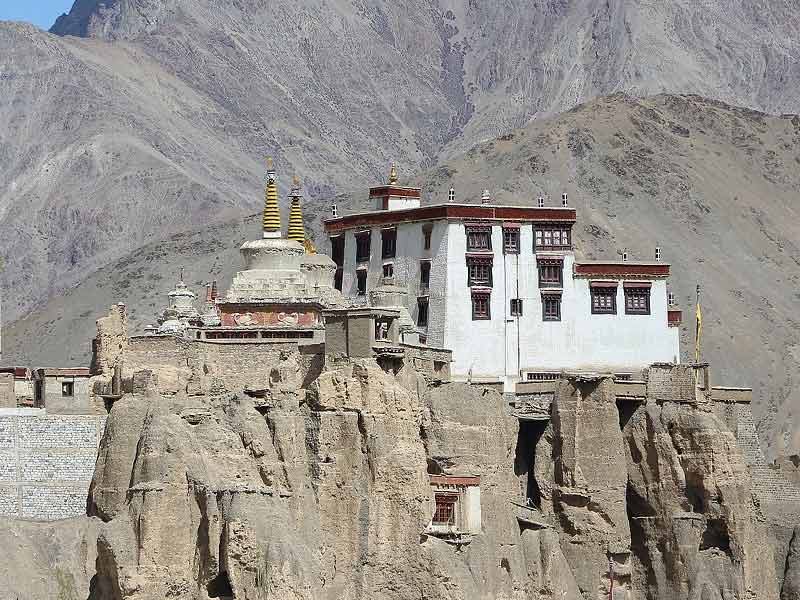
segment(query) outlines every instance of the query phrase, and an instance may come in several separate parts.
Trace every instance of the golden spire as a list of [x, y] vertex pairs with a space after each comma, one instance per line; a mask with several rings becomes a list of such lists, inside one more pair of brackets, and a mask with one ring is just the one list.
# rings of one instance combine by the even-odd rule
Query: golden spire
[[295, 175], [290, 195], [291, 203], [288, 230], [288, 239], [296, 241], [304, 245], [306, 239], [301, 205], [301, 195], [299, 178]]
[[281, 222], [278, 204], [278, 194], [272, 158], [268, 156], [267, 161], [267, 183], [265, 193], [265, 202], [263, 218], [263, 234], [265, 238], [280, 237]]
[[398, 176], [396, 166], [394, 162], [392, 162], [389, 177], [388, 183], [391, 185], [397, 184], [398, 178]]

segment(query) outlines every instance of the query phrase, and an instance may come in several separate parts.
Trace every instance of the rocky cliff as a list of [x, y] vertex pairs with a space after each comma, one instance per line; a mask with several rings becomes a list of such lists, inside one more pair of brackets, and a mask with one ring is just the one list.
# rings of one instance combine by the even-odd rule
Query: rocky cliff
[[[516, 421], [504, 398], [491, 389], [461, 384], [432, 384], [408, 366], [393, 374], [371, 361], [340, 362], [317, 371], [299, 356], [284, 356], [284, 360], [262, 365], [267, 377], [251, 386], [214, 382], [212, 388], [193, 387], [189, 378], [165, 395], [159, 381], [163, 368], [135, 372], [130, 392], [114, 403], [100, 450], [86, 516], [71, 529], [96, 538], [96, 572], [73, 569], [75, 597], [108, 600], [165, 598], [308, 599], [373, 598], [602, 600], [614, 589], [618, 597], [669, 600], [778, 599], [784, 581], [784, 599], [796, 590], [796, 544], [777, 557], [763, 514], [751, 493], [750, 471], [732, 433], [705, 399], [664, 394], [665, 384], [693, 377], [690, 370], [664, 368], [649, 380], [646, 401], [617, 400], [611, 377], [575, 375], [562, 380], [553, 398], [549, 421]], [[429, 527], [435, 504], [431, 477], [480, 477], [480, 526], [469, 534], [443, 535]], [[21, 578], [13, 578], [11, 590], [21, 598], [35, 598]], [[20, 564], [21, 550], [13, 549], [9, 564]]]

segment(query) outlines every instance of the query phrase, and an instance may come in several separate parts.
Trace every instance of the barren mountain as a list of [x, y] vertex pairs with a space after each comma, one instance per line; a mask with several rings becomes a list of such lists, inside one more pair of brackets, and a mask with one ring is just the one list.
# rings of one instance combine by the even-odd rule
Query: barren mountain
[[[774, 117], [696, 97], [667, 95], [644, 99], [616, 95], [586, 103], [564, 114], [535, 121], [526, 128], [481, 145], [420, 177], [426, 202], [442, 201], [452, 183], [460, 201], [477, 201], [483, 188], [489, 188], [497, 202], [532, 203], [541, 192], [554, 204], [565, 190], [578, 210], [577, 249], [589, 258], [616, 258], [627, 247], [632, 259], [651, 259], [657, 244], [673, 267], [671, 284], [684, 311], [683, 358], [692, 358], [695, 284], [701, 284], [705, 326], [703, 358], [712, 361], [716, 383], [756, 387], [756, 414], [773, 451], [797, 452], [800, 346], [800, 293], [800, 210], [797, 199], [800, 188], [800, 117]], [[39, 364], [86, 361], [95, 320], [112, 302], [125, 301], [131, 308], [134, 329], [149, 323], [164, 304], [181, 265], [186, 265], [186, 279], [201, 294], [204, 282], [219, 278], [222, 290], [240, 264], [237, 248], [241, 241], [257, 235], [258, 220], [251, 218], [155, 242], [102, 270], [5, 330], [5, 361]], [[349, 198], [351, 206], [364, 206], [365, 188]], [[318, 214], [311, 219], [318, 233]]]
[[749, 0], [608, 3], [604, 0], [486, 3], [459, 1], [419, 2], [344, 2], [340, 0], [220, 2], [209, 0], [79, 0], [48, 34], [26, 25], [0, 23], [0, 229], [3, 233], [5, 317], [13, 320], [102, 266], [165, 236], [251, 212], [257, 206], [261, 158], [270, 153], [286, 171], [298, 171], [314, 199], [359, 187], [383, 173], [390, 158], [413, 170], [530, 122], [533, 117], [562, 111], [599, 94], [624, 90], [644, 95], [663, 91], [695, 93], [771, 112], [798, 111], [798, 14], [789, 0], [755, 4]]

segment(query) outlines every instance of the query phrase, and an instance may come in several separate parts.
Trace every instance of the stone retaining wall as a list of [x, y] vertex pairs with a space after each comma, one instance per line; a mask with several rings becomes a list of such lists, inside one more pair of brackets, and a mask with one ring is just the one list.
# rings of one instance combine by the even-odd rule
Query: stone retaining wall
[[97, 448], [105, 426], [106, 415], [49, 415], [38, 409], [0, 411], [0, 516], [43, 521], [55, 520], [85, 514], [88, 489], [92, 478], [97, 455]]

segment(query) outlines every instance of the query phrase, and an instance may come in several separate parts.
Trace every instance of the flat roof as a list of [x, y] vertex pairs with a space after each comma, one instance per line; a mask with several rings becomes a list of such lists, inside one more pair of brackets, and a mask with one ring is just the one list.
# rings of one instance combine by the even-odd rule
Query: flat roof
[[545, 222], [576, 223], [576, 209], [567, 207], [533, 207], [502, 205], [443, 203], [412, 208], [393, 210], [375, 210], [324, 220], [324, 226], [327, 233], [356, 228], [413, 222], [449, 219], [458, 220], [475, 220], [531, 222]]

